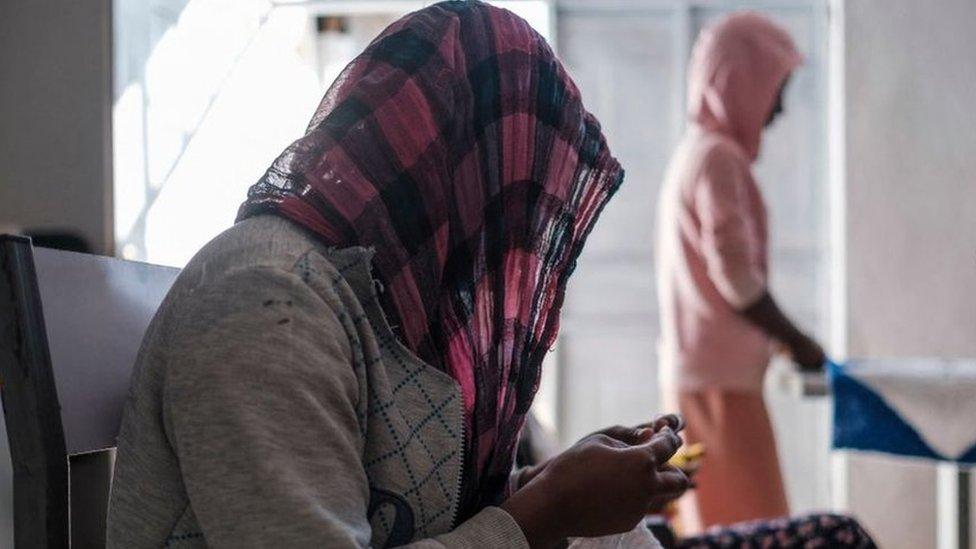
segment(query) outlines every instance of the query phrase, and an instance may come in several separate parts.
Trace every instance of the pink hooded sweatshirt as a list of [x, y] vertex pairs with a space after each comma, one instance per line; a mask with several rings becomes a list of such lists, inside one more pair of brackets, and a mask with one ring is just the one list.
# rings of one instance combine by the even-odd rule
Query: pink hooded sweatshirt
[[802, 60], [792, 40], [785, 31], [758, 13], [739, 12], [702, 31], [693, 50], [688, 78], [688, 115], [691, 123], [669, 166], [659, 202], [657, 263], [659, 302], [662, 320], [660, 348], [662, 380], [666, 389], [697, 390], [708, 388], [759, 391], [770, 355], [770, 342], [767, 336], [737, 313], [763, 295], [767, 284], [767, 223], [764, 203], [750, 167], [759, 154], [761, 135], [782, 84]]

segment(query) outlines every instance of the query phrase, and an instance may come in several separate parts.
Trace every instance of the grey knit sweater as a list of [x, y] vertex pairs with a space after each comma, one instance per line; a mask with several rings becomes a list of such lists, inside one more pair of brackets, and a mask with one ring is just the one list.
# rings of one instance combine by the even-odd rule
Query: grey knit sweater
[[489, 507], [464, 523], [454, 524], [460, 484], [463, 441], [460, 393], [452, 378], [424, 364], [396, 341], [376, 299], [367, 249], [326, 250], [291, 222], [265, 215], [239, 223], [203, 248], [181, 274], [151, 324], [137, 360], [120, 436], [109, 514], [109, 548], [178, 547], [384, 547], [411, 543], [418, 548], [489, 548], [528, 547], [519, 526], [501, 509]]

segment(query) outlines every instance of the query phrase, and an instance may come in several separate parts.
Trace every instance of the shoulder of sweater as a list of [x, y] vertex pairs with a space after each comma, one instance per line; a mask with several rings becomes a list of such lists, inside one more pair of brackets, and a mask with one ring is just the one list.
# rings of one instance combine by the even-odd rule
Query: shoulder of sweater
[[336, 295], [337, 279], [328, 273], [336, 271], [328, 254], [322, 253], [326, 248], [298, 226], [284, 219], [266, 215], [243, 221], [217, 236], [201, 249], [182, 271], [157, 312], [162, 337], [173, 325], [195, 318], [211, 318], [243, 306], [244, 302], [264, 297], [264, 301], [272, 299], [271, 294], [280, 295], [285, 302], [304, 299], [321, 300], [334, 310], [343, 305], [340, 300], [329, 298]]
[[233, 271], [252, 268], [275, 268], [285, 271], [291, 270], [298, 261], [309, 253], [321, 247], [308, 232], [288, 220], [273, 215], [265, 215], [245, 220], [235, 224], [202, 247], [181, 272], [177, 285], [195, 287], [204, 285]]

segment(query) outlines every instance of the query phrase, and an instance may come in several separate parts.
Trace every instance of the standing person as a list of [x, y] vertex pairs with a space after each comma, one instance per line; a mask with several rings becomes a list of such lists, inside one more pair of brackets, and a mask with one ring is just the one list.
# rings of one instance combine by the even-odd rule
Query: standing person
[[771, 425], [762, 397], [762, 384], [774, 341], [784, 345], [803, 368], [820, 368], [825, 358], [822, 349], [782, 314], [767, 286], [767, 217], [762, 197], [751, 169], [759, 154], [762, 130], [782, 111], [782, 91], [789, 77], [802, 60], [792, 40], [785, 31], [758, 13], [738, 12], [703, 30], [694, 47], [689, 69], [688, 100], [689, 128], [672, 159], [660, 197], [658, 241], [658, 290], [662, 317], [661, 360], [665, 400], [675, 404], [687, 420], [686, 441], [703, 443], [707, 454], [691, 501], [682, 501], [683, 523], [691, 532], [710, 526], [789, 514]]
[[670, 417], [641, 428], [607, 430], [588, 437], [548, 463], [512, 477], [517, 438], [537, 388], [541, 364], [556, 335], [566, 283], [599, 212], [620, 184], [624, 172], [610, 153], [597, 122], [583, 107], [579, 92], [545, 41], [514, 14], [476, 1], [437, 3], [395, 22], [346, 68], [323, 99], [305, 135], [288, 147], [250, 191], [237, 224], [205, 246], [182, 271], [149, 328], [136, 365], [119, 440], [108, 527], [109, 548], [188, 547], [299, 547], [546, 548], [569, 536], [596, 536], [630, 531], [653, 506], [677, 496], [688, 484], [683, 474], [666, 463], [680, 444], [678, 418]]

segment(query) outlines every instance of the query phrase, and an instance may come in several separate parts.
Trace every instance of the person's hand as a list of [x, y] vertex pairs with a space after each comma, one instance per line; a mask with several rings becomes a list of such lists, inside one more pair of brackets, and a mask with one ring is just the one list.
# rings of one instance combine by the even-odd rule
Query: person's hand
[[502, 506], [521, 527], [532, 547], [548, 547], [567, 537], [595, 537], [625, 532], [634, 528], [648, 511], [686, 491], [688, 480], [682, 472], [666, 463], [681, 445], [681, 440], [668, 425], [641, 443], [634, 446], [604, 434], [596, 434], [586, 438], [552, 460], [539, 475], [510, 497]]
[[[615, 426], [604, 429], [593, 434], [604, 434], [613, 438], [629, 444], [638, 444], [650, 438], [651, 435], [667, 426], [677, 434], [684, 429], [684, 422], [682, 416], [675, 414], [658, 415], [654, 420], [633, 427]], [[675, 494], [669, 499], [663, 499], [655, 503], [648, 511], [652, 514], [660, 514], [668, 503], [684, 495], [685, 491], [693, 487], [693, 474], [697, 471], [681, 469], [689, 481], [685, 489]]]
[[591, 435], [603, 434], [615, 439], [632, 445], [646, 442], [652, 435], [665, 427], [669, 427], [674, 433], [680, 433], [684, 426], [683, 418], [676, 414], [659, 415], [651, 421], [633, 427], [619, 426], [612, 426], [596, 432]]
[[803, 334], [799, 334], [787, 344], [788, 350], [794, 362], [798, 364], [802, 370], [809, 371], [817, 371], [823, 368], [826, 361], [826, 354], [820, 345], [811, 338]]
[[[629, 445], [637, 445], [648, 441], [652, 435], [665, 427], [670, 427], [675, 433], [679, 433], [684, 427], [683, 419], [675, 414], [658, 415], [652, 421], [631, 427], [618, 425], [606, 428], [588, 435], [581, 440], [597, 435], [604, 435]], [[551, 460], [547, 460], [541, 463], [525, 467], [519, 472], [518, 483], [518, 488], [524, 486], [537, 476], [547, 467]]]

